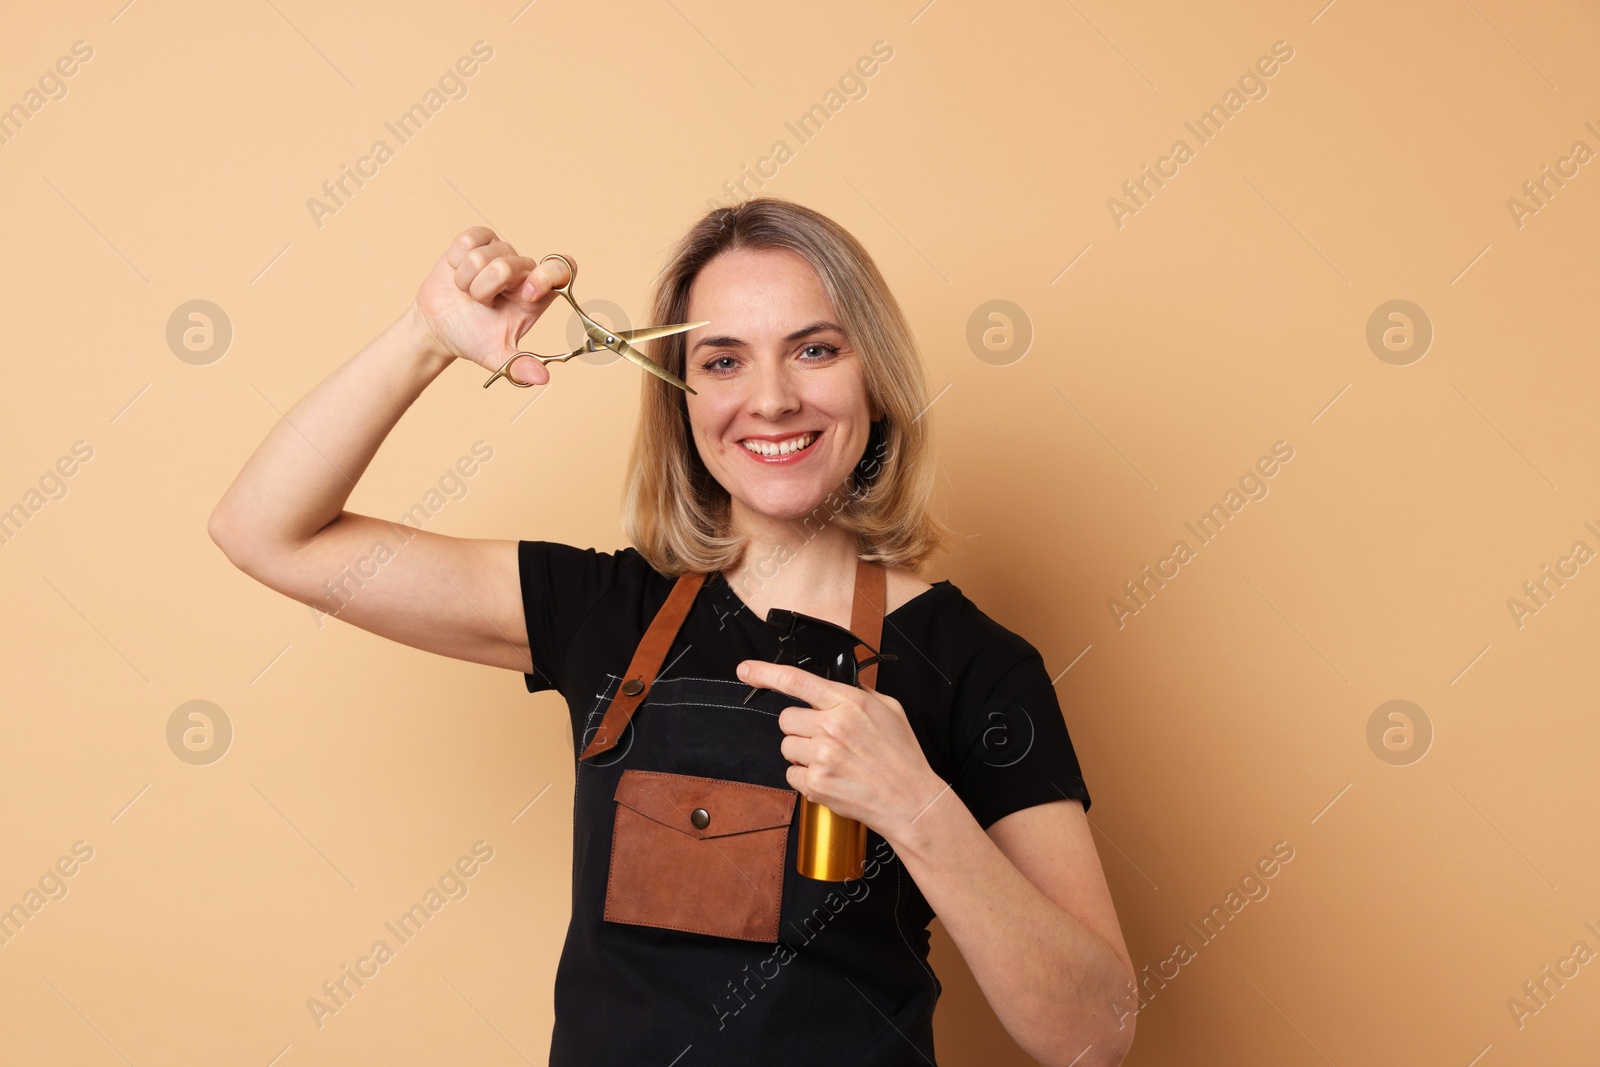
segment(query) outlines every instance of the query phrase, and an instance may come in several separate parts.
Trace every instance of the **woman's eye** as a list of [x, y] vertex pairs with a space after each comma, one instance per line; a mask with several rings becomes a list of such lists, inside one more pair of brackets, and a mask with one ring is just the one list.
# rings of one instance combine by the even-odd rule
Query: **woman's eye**
[[[727, 375], [737, 369], [738, 358], [730, 355], [725, 355], [712, 358], [702, 364], [702, 371], [712, 375]], [[801, 350], [803, 356], [807, 353], [817, 352], [817, 355], [809, 357], [804, 361], [818, 363], [825, 362], [840, 352], [839, 346], [823, 343], [812, 343]]]

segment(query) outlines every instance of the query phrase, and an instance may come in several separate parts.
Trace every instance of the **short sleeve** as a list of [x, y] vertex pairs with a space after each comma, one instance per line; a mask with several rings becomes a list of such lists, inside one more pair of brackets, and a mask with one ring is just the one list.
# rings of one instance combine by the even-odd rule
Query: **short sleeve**
[[615, 554], [555, 542], [521, 540], [518, 544], [519, 577], [533, 673], [524, 672], [525, 685], [530, 693], [552, 689], [566, 693], [565, 673], [573, 636], [607, 592], [616, 585], [629, 561], [629, 549]]
[[1018, 639], [1026, 650], [1026, 656], [999, 672], [976, 672], [971, 690], [957, 708], [953, 724], [956, 768], [951, 786], [984, 829], [1014, 811], [1063, 798], [1080, 800], [1086, 813], [1091, 801], [1055, 690], [1039, 652]]

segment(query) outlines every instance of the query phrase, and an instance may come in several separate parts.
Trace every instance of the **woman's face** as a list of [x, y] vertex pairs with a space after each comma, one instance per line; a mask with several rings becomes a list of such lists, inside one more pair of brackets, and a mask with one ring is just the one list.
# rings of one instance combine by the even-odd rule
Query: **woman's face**
[[750, 519], [796, 520], [810, 514], [834, 491], [842, 488], [867, 447], [870, 422], [879, 414], [870, 408], [861, 364], [814, 270], [804, 258], [784, 250], [738, 250], [720, 254], [702, 268], [691, 287], [687, 320], [710, 323], [689, 333], [684, 379], [698, 394], [685, 396], [692, 430], [703, 463], [732, 498], [734, 527], [742, 530]]

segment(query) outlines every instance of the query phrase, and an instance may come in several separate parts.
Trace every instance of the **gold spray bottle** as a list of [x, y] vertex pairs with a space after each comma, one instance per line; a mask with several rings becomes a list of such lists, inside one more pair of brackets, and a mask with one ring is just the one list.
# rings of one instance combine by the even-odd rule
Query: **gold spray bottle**
[[[893, 655], [879, 653], [842, 626], [786, 609], [769, 609], [766, 622], [782, 629], [776, 663], [798, 666], [827, 679], [859, 687], [859, 671], [872, 663], [895, 659]], [[797, 848], [797, 872], [814, 880], [840, 882], [863, 876], [867, 837], [867, 826], [860, 821], [839, 816], [828, 807], [800, 797]], [[854, 656], [856, 647], [867, 647], [870, 655], [859, 663]], [[747, 703], [760, 687], [753, 687], [743, 701]]]

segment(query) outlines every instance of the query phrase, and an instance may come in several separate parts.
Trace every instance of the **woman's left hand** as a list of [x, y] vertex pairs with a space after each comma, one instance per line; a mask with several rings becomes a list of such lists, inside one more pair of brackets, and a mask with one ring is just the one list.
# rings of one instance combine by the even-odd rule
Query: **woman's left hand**
[[894, 697], [822, 678], [798, 667], [745, 659], [736, 668], [740, 680], [803, 700], [813, 707], [787, 707], [780, 714], [778, 722], [785, 734], [780, 751], [792, 764], [785, 776], [792, 788], [843, 817], [859, 820], [892, 841], [948, 786], [930, 767], [900, 703]]

